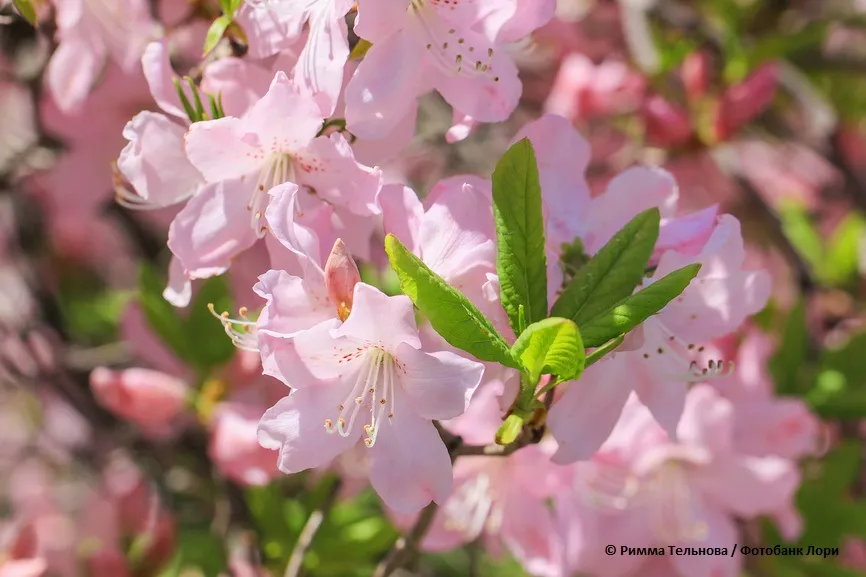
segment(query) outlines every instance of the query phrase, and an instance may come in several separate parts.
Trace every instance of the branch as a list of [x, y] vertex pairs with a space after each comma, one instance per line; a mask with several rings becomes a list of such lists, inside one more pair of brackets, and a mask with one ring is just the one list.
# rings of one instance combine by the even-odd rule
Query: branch
[[433, 522], [439, 505], [432, 501], [420, 514], [410, 531], [403, 537], [399, 538], [387, 556], [379, 563], [372, 577], [389, 577], [395, 570], [407, 565], [413, 561], [417, 554], [420, 544]]
[[341, 482], [338, 478], [331, 485], [321, 505], [311, 513], [301, 532], [293, 550], [283, 577], [297, 577], [301, 574], [303, 566], [303, 560], [317, 532], [321, 526], [327, 513], [333, 505], [339, 492], [341, 486]]

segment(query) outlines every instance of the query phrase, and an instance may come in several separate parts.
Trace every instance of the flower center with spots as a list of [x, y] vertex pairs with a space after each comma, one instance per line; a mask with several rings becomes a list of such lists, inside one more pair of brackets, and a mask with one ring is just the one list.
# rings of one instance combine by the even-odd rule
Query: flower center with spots
[[643, 352], [642, 356], [645, 361], [655, 358], [655, 362], [660, 362], [666, 375], [673, 380], [695, 383], [728, 376], [734, 370], [734, 361], [726, 362], [722, 359], [711, 359], [704, 365], [698, 361], [701, 354], [705, 351], [705, 347], [686, 342], [674, 335], [664, 325], [660, 320], [649, 321], [645, 327], [652, 321], [655, 325], [653, 330], [659, 330], [664, 340], [656, 349]]
[[648, 509], [653, 531], [661, 542], [668, 543], [687, 541], [699, 541], [706, 538], [708, 527], [704, 521], [695, 518], [696, 502], [697, 496], [689, 484], [685, 464], [674, 461], [668, 461], [659, 467], [644, 485], [644, 504]]
[[390, 420], [395, 414], [395, 397], [397, 360], [378, 346], [367, 345], [357, 352], [344, 355], [344, 361], [362, 354], [363, 360], [355, 384], [343, 402], [337, 407], [338, 413], [335, 426], [333, 419], [327, 418], [324, 423], [326, 431], [346, 437], [351, 434], [358, 416], [363, 408], [368, 408], [370, 413], [370, 422], [363, 427], [366, 434], [364, 442], [368, 448], [374, 446], [385, 415]]
[[470, 78], [485, 77], [497, 83], [499, 79], [493, 69], [494, 50], [476, 33], [462, 33], [443, 20], [437, 12], [437, 9], [448, 8], [455, 9], [459, 0], [412, 0], [408, 10], [412, 20], [425, 38], [427, 53], [438, 68], [450, 75]]
[[251, 224], [259, 238], [263, 237], [268, 229], [263, 220], [264, 212], [268, 203], [268, 192], [271, 188], [289, 181], [293, 175], [293, 158], [286, 152], [274, 152], [266, 156], [257, 179], [247, 207], [251, 214]]
[[489, 475], [482, 473], [457, 487], [442, 509], [445, 516], [444, 526], [447, 530], [459, 532], [468, 541], [474, 540], [480, 535], [485, 526], [498, 525], [498, 515], [494, 505], [494, 498], [491, 479]]

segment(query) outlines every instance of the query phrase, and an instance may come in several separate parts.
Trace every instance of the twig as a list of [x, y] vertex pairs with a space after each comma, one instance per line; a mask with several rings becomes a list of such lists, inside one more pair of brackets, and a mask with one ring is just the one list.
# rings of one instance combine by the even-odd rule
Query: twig
[[301, 573], [303, 566], [303, 560], [317, 532], [321, 526], [327, 513], [333, 505], [339, 492], [341, 486], [341, 482], [338, 478], [331, 485], [321, 505], [312, 512], [307, 520], [295, 545], [290, 558], [285, 572], [283, 577], [298, 577]]
[[423, 539], [433, 522], [439, 505], [432, 501], [420, 514], [410, 531], [403, 537], [399, 538], [387, 556], [379, 563], [372, 577], [388, 577], [397, 569], [405, 566], [412, 562], [417, 554], [420, 543]]

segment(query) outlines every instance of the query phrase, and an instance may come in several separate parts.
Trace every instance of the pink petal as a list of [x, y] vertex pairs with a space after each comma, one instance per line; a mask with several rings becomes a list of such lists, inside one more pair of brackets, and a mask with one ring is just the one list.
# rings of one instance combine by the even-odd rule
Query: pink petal
[[[321, 7], [312, 17], [309, 23], [309, 38], [300, 56], [294, 79], [302, 93], [314, 97], [320, 106], [322, 115], [328, 117], [334, 112], [343, 84], [344, 69], [349, 53], [348, 32], [344, 16], [352, 4], [337, 7], [333, 1], [320, 3]], [[347, 8], [345, 13], [341, 8]]]
[[708, 466], [694, 471], [694, 482], [715, 505], [724, 509], [732, 514], [745, 517], [752, 517], [773, 512], [785, 506], [795, 493], [800, 483], [800, 475], [795, 463], [789, 460], [777, 457], [735, 457], [731, 458], [718, 459]]
[[192, 287], [190, 279], [180, 260], [176, 256], [172, 255], [169, 265], [168, 272], [168, 282], [166, 287], [163, 292], [163, 297], [175, 307], [183, 308], [189, 305], [192, 294]]
[[560, 116], [549, 114], [525, 126], [515, 139], [528, 137], [532, 143], [537, 159], [544, 203], [550, 211], [549, 226], [559, 242], [571, 242], [581, 233], [580, 222], [587, 219], [587, 210], [590, 200], [590, 194], [585, 174], [591, 157], [589, 144], [574, 128], [569, 121]]
[[439, 420], [455, 418], [467, 409], [473, 394], [480, 383], [484, 369], [482, 364], [445, 351], [429, 353], [416, 349], [407, 344], [400, 344], [397, 349], [395, 358], [398, 362], [398, 378], [407, 400], [417, 414], [424, 418]]
[[446, 133], [446, 141], [450, 144], [464, 140], [471, 134], [478, 125], [477, 121], [473, 118], [455, 109], [453, 115], [452, 125]]
[[518, 486], [510, 485], [502, 497], [502, 520], [501, 535], [510, 552], [521, 564], [529, 574], [544, 577], [559, 577], [564, 572], [561, 566], [561, 539], [554, 522], [552, 513], [543, 499], [526, 493]]
[[352, 311], [347, 320], [338, 328], [333, 331], [334, 337], [349, 337], [353, 342], [379, 344], [387, 351], [394, 355], [403, 342], [414, 349], [421, 349], [413, 302], [406, 295], [387, 296], [378, 289], [365, 283], [359, 283], [355, 285]]
[[291, 266], [280, 267], [293, 274], [304, 277], [313, 273], [312, 268], [322, 270], [321, 253], [321, 242], [315, 230], [300, 223], [300, 214], [304, 213], [307, 221], [311, 219], [309, 211], [300, 209], [299, 188], [295, 183], [285, 183], [275, 187], [268, 192], [271, 199], [265, 212], [265, 216], [271, 233], [293, 256]]
[[419, 242], [423, 260], [430, 268], [450, 282], [475, 267], [485, 267], [491, 272], [495, 270], [495, 233], [490, 199], [482, 192], [468, 184], [453, 181], [454, 185], [440, 190], [434, 202], [427, 210], [422, 220], [419, 235]]
[[158, 40], [147, 45], [142, 56], [142, 62], [143, 72], [154, 100], [163, 111], [187, 123], [190, 121], [180, 102], [174, 80], [179, 80], [171, 65], [167, 39]]
[[[555, 15], [557, 0], [516, 0], [514, 9], [509, 11], [510, 15], [495, 31], [494, 37], [498, 43], [505, 43], [516, 42], [528, 36], [534, 31], [548, 23]], [[488, 35], [495, 30], [487, 26]], [[496, 4], [504, 4], [497, 0]], [[490, 16], [484, 21], [490, 20]]]
[[299, 94], [284, 72], [280, 71], [275, 75], [268, 91], [257, 103], [253, 105], [243, 118], [244, 139], [257, 145], [266, 153], [274, 152], [295, 153], [308, 146], [322, 127], [323, 117], [317, 103], [311, 97]]
[[321, 322], [336, 318], [336, 307], [332, 306], [325, 291], [323, 278], [301, 278], [290, 275], [284, 271], [271, 270], [260, 276], [254, 291], [268, 302], [259, 317], [256, 324], [261, 339], [263, 334], [279, 337], [291, 336], [298, 332], [311, 328]]
[[[740, 553], [736, 552], [736, 556], [726, 555], [678, 555], [671, 557], [671, 561], [681, 577], [737, 577], [741, 574], [740, 569]], [[724, 548], [729, 549], [739, 543], [738, 532], [732, 519], [717, 509], [707, 506], [703, 511], [700, 517], [707, 527], [708, 532], [705, 539], [684, 542], [675, 544], [679, 547], [706, 548]]]
[[204, 278], [220, 274], [230, 267], [232, 258], [253, 245], [258, 238], [251, 222], [251, 214], [247, 207], [249, 196], [245, 183], [240, 180], [227, 180], [206, 186], [194, 197], [175, 218], [169, 230], [168, 246], [181, 262], [191, 278]]
[[624, 360], [614, 357], [588, 368], [578, 381], [571, 382], [562, 397], [554, 403], [548, 415], [547, 423], [553, 436], [559, 445], [559, 449], [552, 458], [553, 463], [562, 464], [589, 459], [599, 448], [611, 434], [633, 389], [632, 376]]
[[[213, 183], [232, 178], [237, 178], [255, 173], [261, 165], [262, 159], [257, 156], [257, 148], [243, 140], [244, 132], [243, 121], [237, 118], [227, 117], [216, 120], [203, 121], [192, 124], [185, 138], [185, 149], [190, 162], [201, 172], [207, 182]], [[247, 182], [248, 191], [246, 198], [252, 193], [254, 182]]]
[[[252, 62], [241, 58], [229, 57], [220, 59], [209, 64], [205, 69], [201, 83], [202, 90], [210, 94], [221, 96], [223, 109], [228, 116], [241, 116], [266, 93], [273, 78], [273, 73], [260, 62]], [[291, 65], [284, 69], [290, 70], [295, 66]]]
[[[436, 69], [436, 76], [432, 77], [435, 88], [452, 107], [480, 122], [500, 122], [506, 120], [516, 108], [522, 92], [522, 86], [516, 66], [509, 56], [499, 49], [491, 59], [493, 71], [487, 75], [467, 76], [449, 74]], [[479, 35], [463, 29], [462, 35], [466, 36], [466, 42], [474, 44], [478, 50], [485, 51], [491, 45]], [[472, 62], [465, 65], [472, 66]]]
[[248, 486], [262, 486], [267, 484], [277, 475], [278, 471], [273, 453], [261, 446], [258, 442], [257, 428], [264, 409], [257, 406], [229, 401], [219, 405], [213, 415], [210, 425], [210, 439], [208, 447], [208, 456], [227, 477], [237, 483]]
[[[677, 428], [685, 406], [687, 388], [685, 382], [673, 379], [667, 380], [658, 379], [653, 375], [645, 373], [635, 380], [635, 390], [640, 400], [650, 411], [655, 419], [665, 430], [672, 440], [676, 440]], [[625, 353], [635, 358], [640, 353]]]
[[382, 173], [380, 169], [363, 166], [356, 162], [350, 145], [342, 134], [332, 133], [331, 135], [314, 139], [306, 149], [296, 157], [299, 181], [315, 190], [318, 195], [331, 202], [344, 207], [361, 216], [369, 216], [381, 212], [375, 201], [382, 185]]
[[363, 139], [379, 139], [387, 137], [402, 119], [409, 114], [421, 91], [422, 77], [424, 73], [422, 45], [408, 30], [399, 30], [371, 47], [345, 89], [347, 127], [354, 134]]
[[278, 466], [281, 471], [291, 474], [328, 464], [334, 457], [352, 448], [358, 440], [362, 429], [356, 426], [346, 438], [335, 432], [329, 434], [325, 428], [325, 419], [334, 419], [338, 412], [337, 408], [345, 399], [350, 390], [350, 384], [340, 383], [317, 387], [297, 389], [266, 411], [259, 422], [258, 435], [259, 444], [266, 449], [279, 450]]
[[675, 250], [683, 254], [693, 256], [698, 254], [710, 237], [716, 224], [718, 209], [718, 205], [714, 205], [702, 210], [680, 217], [676, 217], [666, 220], [661, 223], [658, 239], [654, 250], [658, 255], [667, 250]]
[[410, 513], [418, 511], [433, 500], [440, 504], [444, 503], [451, 491], [452, 485], [451, 461], [447, 450], [432, 422], [417, 415], [407, 404], [407, 400], [399, 388], [396, 392], [395, 405], [396, 409], [393, 418], [385, 420], [375, 444], [370, 450], [370, 482], [387, 506], [399, 512]]
[[407, 186], [395, 184], [390, 184], [383, 186], [376, 201], [381, 207], [383, 215], [383, 226], [385, 234], [392, 233], [414, 254], [420, 255], [420, 250], [418, 237], [422, 220], [424, 216], [424, 208], [414, 191]]
[[306, 19], [306, 6], [302, 3], [282, 3], [274, 5], [259, 3], [244, 2], [236, 14], [235, 19], [244, 31], [249, 43], [248, 57], [258, 59], [270, 56], [290, 47], [302, 33], [304, 23]]
[[589, 253], [595, 253], [617, 232], [635, 216], [648, 208], [659, 207], [662, 218], [673, 216], [679, 194], [675, 178], [663, 169], [642, 167], [633, 167], [617, 175], [609, 184], [605, 193], [593, 199], [590, 210], [591, 214], [591, 236], [585, 244]]
[[732, 442], [733, 438], [735, 413], [733, 405], [727, 400], [721, 397], [710, 385], [700, 384], [691, 389], [685, 402], [685, 408], [677, 430], [678, 437], [681, 442], [709, 448], [716, 456], [722, 456], [730, 453], [733, 449]]
[[349, 378], [354, 379], [361, 368], [360, 354], [364, 349], [348, 339], [332, 336], [332, 331], [341, 325], [339, 319], [331, 318], [295, 335], [290, 339], [285, 339], [285, 343], [274, 351], [274, 361], [279, 371], [279, 378], [293, 388], [302, 388], [319, 385], [332, 379]]
[[359, 0], [358, 5], [358, 13], [354, 27], [355, 33], [360, 37], [374, 44], [385, 41], [387, 37], [402, 29], [405, 24], [409, 2], [405, 0]]
[[89, 93], [96, 79], [105, 57], [104, 50], [96, 47], [85, 37], [84, 33], [77, 33], [73, 35], [67, 35], [54, 52], [48, 64], [45, 81], [54, 101], [62, 112], [69, 113], [77, 109], [82, 104]]
[[137, 114], [124, 128], [123, 135], [129, 142], [121, 152], [117, 162], [118, 169], [134, 188], [136, 193], [147, 201], [148, 205], [159, 207], [168, 206], [182, 201], [193, 195], [203, 183], [201, 175], [197, 169], [191, 165], [184, 150], [184, 140], [185, 128], [161, 114], [144, 111]]

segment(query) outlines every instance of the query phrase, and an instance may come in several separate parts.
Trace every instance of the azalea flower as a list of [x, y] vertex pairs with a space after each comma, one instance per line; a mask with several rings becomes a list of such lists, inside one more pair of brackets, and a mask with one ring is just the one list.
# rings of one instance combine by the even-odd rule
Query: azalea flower
[[193, 123], [186, 136], [187, 157], [210, 184], [192, 199], [178, 215], [169, 232], [169, 246], [191, 276], [206, 277], [221, 273], [229, 267], [231, 258], [264, 236], [269, 228], [263, 223], [270, 190], [281, 183], [292, 182], [305, 187], [321, 198], [342, 206], [358, 215], [367, 217], [380, 212], [374, 200], [381, 186], [381, 171], [362, 166], [355, 162], [348, 142], [338, 133], [316, 138], [323, 119], [314, 101], [297, 93], [284, 73], [278, 72], [267, 94], [242, 116]]
[[630, 398], [612, 435], [590, 462], [577, 464], [575, 491], [562, 493], [557, 500], [567, 552], [566, 561], [572, 572], [614, 577], [643, 575], [728, 576], [739, 575], [741, 555], [667, 555], [663, 557], [632, 555], [605, 555], [604, 546], [611, 543], [642, 547], [667, 547], [718, 548], [729, 549], [738, 542], [734, 518], [753, 518], [773, 511], [791, 499], [799, 484], [799, 473], [794, 462], [776, 456], [756, 457], [741, 453], [733, 443], [734, 407], [708, 385], [699, 385], [689, 392], [683, 416], [678, 427], [678, 443], [672, 441], [634, 394]]
[[265, 413], [259, 427], [259, 441], [265, 448], [280, 449], [279, 468], [288, 474], [327, 464], [336, 456], [352, 448], [361, 437], [370, 451], [370, 479], [374, 488], [390, 507], [405, 512], [417, 511], [432, 500], [442, 503], [452, 490], [451, 459], [431, 420], [454, 418], [465, 411], [482, 375], [483, 365], [448, 352], [423, 352], [410, 299], [404, 296], [389, 297], [367, 284], [357, 283], [354, 290], [352, 313], [344, 323], [335, 318], [295, 335], [281, 353], [279, 365], [284, 381], [295, 390]]
[[349, 129], [360, 137], [375, 139], [387, 136], [401, 119], [407, 116], [415, 106], [418, 96], [434, 88], [458, 111], [463, 123], [505, 121], [516, 107], [522, 90], [516, 67], [503, 45], [523, 37], [552, 17], [556, 3], [551, 1], [519, 1], [449, 2], [433, 0], [361, 0], [354, 32], [372, 44], [346, 89], [346, 117]]

